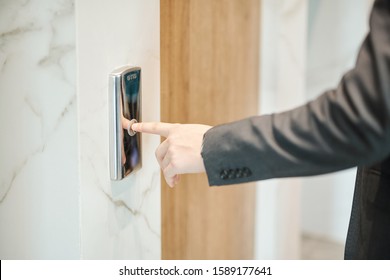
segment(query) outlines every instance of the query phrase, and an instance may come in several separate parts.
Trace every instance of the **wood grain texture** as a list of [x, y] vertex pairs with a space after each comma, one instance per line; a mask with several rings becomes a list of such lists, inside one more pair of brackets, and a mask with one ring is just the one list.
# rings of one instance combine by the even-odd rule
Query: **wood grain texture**
[[[260, 0], [160, 0], [161, 16], [161, 120], [165, 122], [184, 123], [199, 123], [215, 125], [248, 117], [257, 113], [258, 100], [260, 9]], [[219, 187], [209, 187], [206, 175], [183, 175], [180, 182], [173, 190], [169, 188], [162, 178], [162, 259], [252, 259], [253, 254], [255, 197], [254, 184]]]

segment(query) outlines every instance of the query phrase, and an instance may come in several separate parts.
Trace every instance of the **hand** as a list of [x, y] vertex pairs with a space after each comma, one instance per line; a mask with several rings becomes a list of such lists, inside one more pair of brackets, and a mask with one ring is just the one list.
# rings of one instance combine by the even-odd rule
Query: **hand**
[[131, 126], [134, 131], [159, 135], [166, 138], [159, 146], [156, 151], [156, 157], [161, 168], [166, 181], [169, 186], [172, 187], [179, 181], [179, 174], [190, 173], [199, 173], [205, 171], [203, 160], [201, 156], [201, 148], [204, 134], [211, 128], [211, 126], [196, 124], [181, 124], [159, 123], [136, 123]]

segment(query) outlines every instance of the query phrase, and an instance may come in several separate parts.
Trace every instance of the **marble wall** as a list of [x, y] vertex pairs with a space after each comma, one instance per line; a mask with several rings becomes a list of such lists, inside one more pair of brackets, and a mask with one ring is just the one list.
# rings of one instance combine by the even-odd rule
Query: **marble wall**
[[[373, 0], [311, 0], [309, 4], [308, 22], [307, 79], [306, 94], [309, 101], [329, 89], [336, 87], [343, 74], [354, 66], [358, 50], [368, 30], [368, 18]], [[355, 181], [356, 169], [353, 169], [303, 180], [302, 197], [302, 230], [305, 235], [315, 236], [344, 244], [348, 227]]]
[[75, 28], [74, 7], [73, 0], [8, 0], [0, 2], [0, 126], [1, 130], [0, 147], [0, 259], [15, 259], [78, 258], [80, 254], [79, 229], [78, 143], [76, 81]]
[[160, 194], [160, 172], [154, 153], [160, 141], [160, 137], [149, 135], [142, 135], [142, 148], [143, 166], [141, 170], [119, 182], [111, 182], [109, 177], [108, 130], [108, 73], [119, 66], [126, 64], [140, 66], [142, 70], [142, 121], [158, 121], [160, 117], [160, 78], [159, 49], [160, 43], [159, 0], [119, 0], [95, 2], [97, 1], [76, 1], [77, 40], [79, 125], [80, 151], [80, 164], [81, 248], [82, 258], [90, 259], [103, 258], [148, 259], [157, 259], [161, 257]]
[[108, 73], [116, 67], [126, 64], [141, 66], [143, 73], [143, 121], [159, 121], [159, 111], [159, 0], [74, 1], [70, 0], [2, 0], [0, 4], [0, 126], [3, 133], [0, 142], [0, 259], [160, 259], [160, 177], [158, 165], [154, 157], [154, 151], [160, 141], [159, 137], [145, 135], [142, 139], [143, 168], [121, 182], [111, 182], [109, 178], [108, 148]]
[[[305, 103], [306, 64], [307, 18], [308, 0], [263, 0], [261, 18], [260, 97], [259, 112], [263, 114], [283, 111]], [[300, 201], [301, 179], [277, 179], [258, 182], [256, 220], [256, 242], [255, 254], [257, 259], [298, 259], [300, 255]]]

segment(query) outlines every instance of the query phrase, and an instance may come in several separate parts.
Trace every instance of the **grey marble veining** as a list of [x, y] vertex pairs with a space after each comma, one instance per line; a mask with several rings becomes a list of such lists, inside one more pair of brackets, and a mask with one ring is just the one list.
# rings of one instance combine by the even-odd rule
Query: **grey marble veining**
[[[120, 182], [111, 182], [109, 178], [108, 159], [108, 120], [107, 87], [108, 73], [116, 67], [126, 64], [141, 66], [143, 73], [143, 97], [142, 116], [144, 121], [158, 121], [160, 113], [159, 16], [159, 0], [124, 0], [104, 1], [98, 5], [91, 1], [55, 0], [5, 0], [0, 3], [0, 127], [3, 133], [0, 142], [0, 259], [160, 259], [161, 252], [160, 170], [154, 155], [161, 138], [144, 134], [142, 142], [143, 168]], [[118, 31], [117, 26], [124, 27]]]
[[76, 94], [75, 84], [76, 74], [74, 5], [72, 0], [63, 0], [47, 1], [39, 0], [19, 1], [0, 1], [0, 127], [3, 131], [0, 143], [0, 224], [0, 259], [13, 258], [18, 259], [41, 258], [80, 258], [79, 240], [77, 147]]
[[[150, 135], [142, 135], [142, 168], [133, 174], [119, 182], [110, 181], [109, 171], [108, 114], [108, 74], [114, 69], [123, 65], [141, 66], [142, 70], [142, 86], [143, 92], [142, 117], [143, 121], [159, 121], [159, 76], [159, 13], [159, 0], [139, 0], [131, 1], [115, 0], [95, 5], [93, 9], [88, 1], [76, 1], [77, 19], [78, 64], [79, 77], [78, 91], [80, 150], [80, 177], [81, 187], [80, 191], [81, 207], [81, 243], [82, 259], [159, 259], [161, 255], [161, 245], [160, 172], [154, 153], [161, 138]], [[112, 9], [120, 5], [121, 9]]]

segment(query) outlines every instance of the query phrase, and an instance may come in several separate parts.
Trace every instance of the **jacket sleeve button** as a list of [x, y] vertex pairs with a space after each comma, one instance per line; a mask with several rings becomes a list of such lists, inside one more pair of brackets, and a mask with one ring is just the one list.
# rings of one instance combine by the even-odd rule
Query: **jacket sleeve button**
[[234, 169], [229, 169], [228, 173], [228, 177], [229, 179], [233, 179], [236, 178], [236, 173]]
[[226, 180], [228, 178], [228, 174], [229, 175], [227, 170], [225, 169], [220, 172], [220, 177], [222, 180]]
[[252, 173], [250, 169], [246, 167], [244, 167], [242, 171], [243, 172], [243, 176], [246, 177], [248, 177], [252, 175]]

